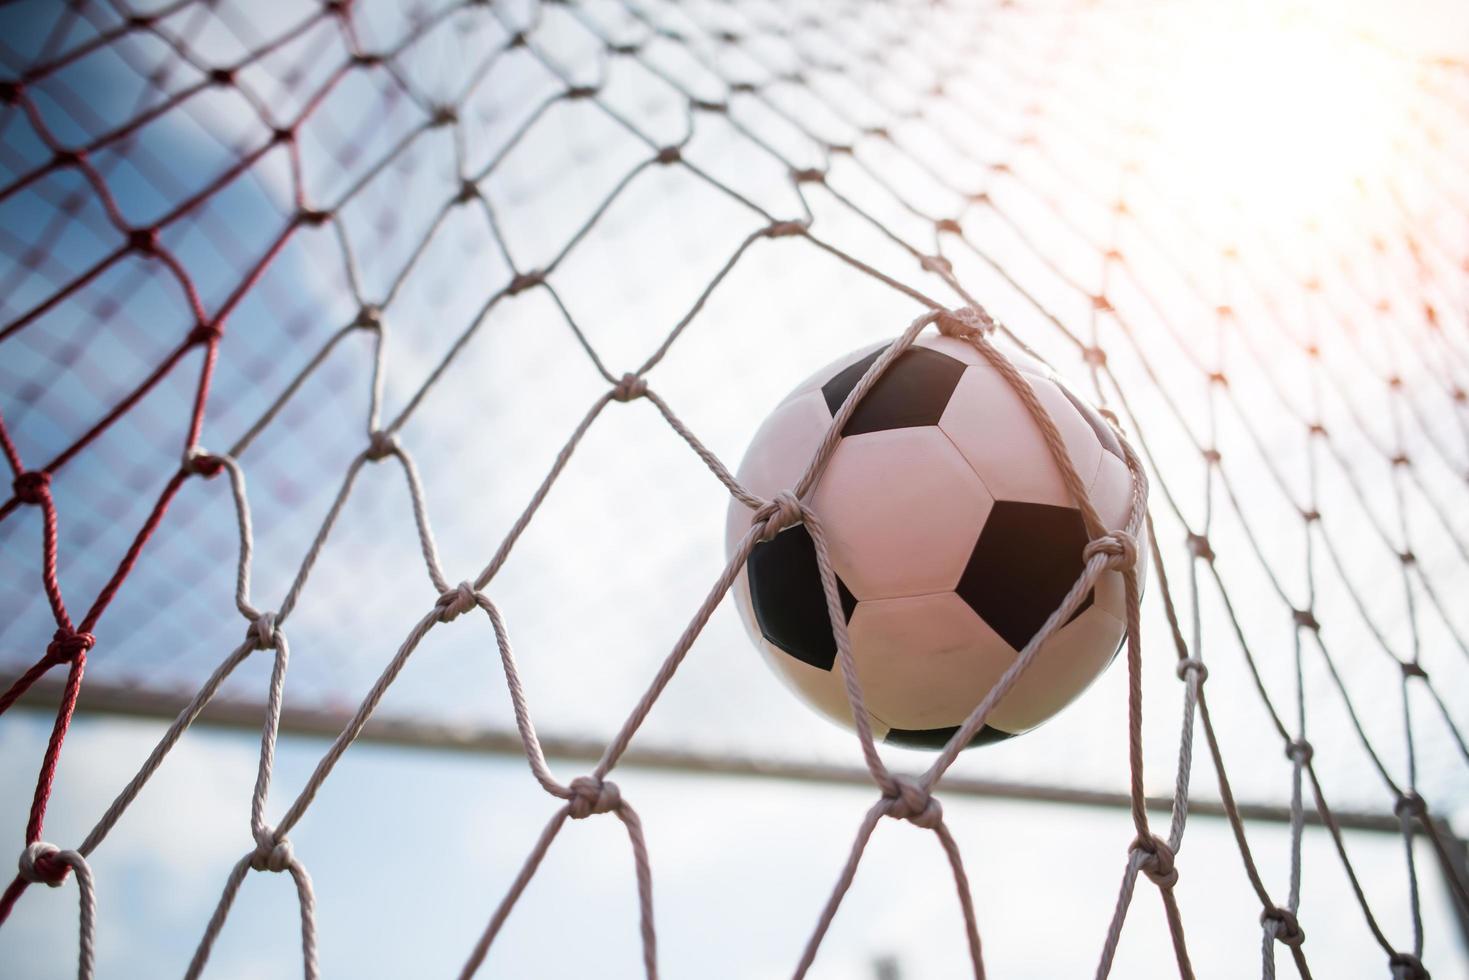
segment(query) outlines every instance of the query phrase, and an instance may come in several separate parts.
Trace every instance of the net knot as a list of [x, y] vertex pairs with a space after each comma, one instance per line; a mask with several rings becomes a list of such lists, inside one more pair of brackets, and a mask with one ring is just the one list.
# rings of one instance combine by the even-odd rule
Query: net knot
[[1215, 554], [1207, 536], [1195, 533], [1190, 533], [1187, 538], [1187, 544], [1192, 555], [1211, 563], [1215, 558]]
[[67, 627], [61, 627], [56, 630], [46, 652], [49, 659], [59, 663], [71, 663], [84, 658], [86, 652], [92, 649], [95, 644], [95, 636], [88, 632], [80, 632]]
[[1416, 661], [1410, 661], [1408, 662], [1400, 662], [1400, 667], [1402, 672], [1405, 677], [1416, 677], [1424, 680], [1428, 680], [1428, 674], [1424, 668]]
[[1202, 660], [1195, 658], [1185, 658], [1179, 660], [1176, 666], [1176, 673], [1181, 680], [1187, 680], [1188, 675], [1192, 672], [1197, 674], [1199, 684], [1203, 683], [1208, 677], [1208, 669]]
[[1083, 361], [1090, 366], [1100, 368], [1105, 366], [1107, 362], [1107, 358], [1106, 351], [1100, 347], [1094, 346], [1089, 346], [1083, 350]]
[[1314, 631], [1319, 631], [1321, 627], [1319, 622], [1312, 611], [1308, 609], [1297, 609], [1292, 612], [1293, 620], [1298, 627], [1308, 629]]
[[459, 583], [455, 588], [446, 591], [439, 596], [436, 605], [439, 610], [439, 621], [445, 623], [451, 622], [459, 616], [476, 607], [477, 601], [475, 590], [468, 581]]
[[128, 233], [128, 248], [146, 255], [156, 255], [159, 250], [159, 231], [157, 227], [150, 226], [131, 229]]
[[660, 148], [654, 158], [658, 164], [666, 166], [679, 162], [682, 158], [681, 150], [678, 146], [671, 145]]
[[188, 333], [187, 342], [192, 345], [207, 345], [218, 341], [222, 336], [222, 328], [216, 323], [204, 323], [200, 322]]
[[182, 468], [186, 474], [203, 476], [207, 479], [217, 476], [222, 470], [225, 464], [222, 458], [211, 454], [197, 446], [193, 446], [183, 455]]
[[942, 823], [942, 806], [937, 799], [910, 777], [895, 774], [892, 788], [884, 794], [887, 804], [887, 814], [896, 819], [905, 820], [925, 829], [934, 829]]
[[506, 296], [514, 296], [528, 289], [543, 283], [546, 275], [538, 269], [523, 273], [517, 273], [512, 279], [505, 290]]
[[1087, 561], [1099, 555], [1108, 556], [1107, 567], [1116, 570], [1121, 570], [1135, 566], [1138, 555], [1136, 541], [1133, 536], [1121, 530], [1106, 533], [1094, 539], [1087, 544], [1083, 552], [1083, 560]]
[[924, 271], [943, 274], [952, 274], [952, 263], [942, 255], [925, 255], [920, 258], [920, 264]]
[[359, 310], [351, 325], [356, 328], [371, 330], [379, 330], [382, 324], [380, 308], [373, 304], [364, 304]]
[[368, 447], [365, 453], [365, 458], [369, 461], [376, 462], [396, 453], [399, 447], [396, 437], [392, 433], [382, 430], [376, 430], [371, 433]]
[[1389, 964], [1393, 974], [1393, 980], [1430, 980], [1431, 976], [1418, 957], [1410, 953], [1402, 952], [1394, 952], [1389, 958]]
[[27, 882], [35, 884], [45, 884], [51, 887], [59, 887], [68, 875], [70, 868], [66, 863], [58, 859], [61, 849], [55, 845], [44, 841], [37, 841], [27, 845], [21, 853], [18, 864], [19, 876]]
[[293, 849], [290, 841], [284, 838], [277, 840], [273, 829], [267, 826], [263, 828], [257, 838], [257, 845], [250, 858], [250, 866], [257, 871], [267, 871], [278, 873], [285, 871], [294, 861]]
[[770, 541], [781, 531], [803, 521], [803, 509], [799, 500], [791, 491], [779, 491], [767, 503], [756, 511], [752, 518], [752, 523], [759, 523], [763, 525], [759, 538], [762, 541]]
[[984, 310], [971, 306], [965, 306], [954, 310], [947, 310], [940, 313], [937, 322], [937, 327], [942, 335], [959, 339], [969, 339], [995, 331], [996, 325], [994, 321]]
[[25, 504], [42, 505], [50, 498], [50, 473], [43, 471], [28, 471], [20, 474], [13, 480], [12, 487], [16, 499]]
[[1303, 766], [1309, 766], [1313, 758], [1314, 752], [1312, 745], [1302, 737], [1288, 742], [1284, 753], [1286, 758]]
[[1131, 843], [1131, 850], [1145, 854], [1138, 868], [1157, 886], [1162, 889], [1172, 889], [1177, 882], [1179, 875], [1175, 863], [1173, 850], [1165, 841], [1155, 835], [1140, 836]]
[[647, 384], [645, 380], [633, 373], [625, 373], [614, 387], [611, 394], [612, 399], [621, 402], [628, 402], [643, 396], [647, 390]]
[[570, 815], [573, 819], [584, 819], [592, 815], [606, 813], [619, 809], [622, 803], [619, 789], [615, 783], [590, 776], [581, 776], [572, 780], [569, 786], [570, 794], [567, 801]]
[[276, 617], [274, 612], [265, 612], [258, 615], [252, 622], [247, 631], [247, 639], [253, 642], [255, 649], [273, 649], [278, 647], [279, 637], [275, 623]]
[[1426, 820], [1427, 812], [1426, 801], [1418, 794], [1411, 790], [1400, 794], [1394, 805], [1394, 814], [1401, 818], [1415, 817], [1421, 820]]
[[1288, 946], [1297, 947], [1304, 941], [1305, 935], [1295, 914], [1286, 909], [1271, 905], [1261, 912], [1260, 921], [1267, 929], [1271, 928], [1270, 923], [1274, 923], [1274, 938]]
[[779, 221], [771, 224], [764, 230], [764, 235], [769, 238], [790, 237], [806, 234], [807, 229], [804, 223], [797, 221]]

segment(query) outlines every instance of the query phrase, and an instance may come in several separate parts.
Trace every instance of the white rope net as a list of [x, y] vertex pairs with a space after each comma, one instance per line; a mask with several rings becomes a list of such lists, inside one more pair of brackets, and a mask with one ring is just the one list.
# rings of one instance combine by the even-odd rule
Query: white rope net
[[[0, 427], [15, 489], [0, 511], [5, 709], [51, 672], [66, 677], [36, 791], [6, 801], [24, 827], [19, 874], [2, 907], [45, 901], [28, 884], [79, 887], [79, 974], [91, 976], [98, 947], [95, 854], [216, 693], [256, 698], [264, 725], [248, 830], [186, 973], [200, 975], [251, 872], [290, 874], [298, 899], [304, 974], [318, 975], [312, 860], [291, 838], [385, 698], [437, 720], [472, 702], [460, 664], [409, 665], [428, 636], [453, 632], [465, 657], [494, 658], [530, 771], [556, 808], [464, 950], [464, 976], [478, 970], [567, 820], [615, 815], [634, 855], [643, 971], [658, 974], [657, 842], [610, 775], [647, 731], [684, 739], [689, 720], [659, 728], [666, 689], [712, 650], [699, 640], [755, 542], [801, 520], [817, 545], [841, 663], [851, 662], [818, 514], [803, 501], [835, 438], [791, 491], [765, 501], [738, 485], [731, 462], [775, 398], [814, 365], [870, 339], [898, 337], [838, 414], [833, 434], [883, 369], [924, 329], [962, 337], [1006, 371], [995, 330], [1043, 355], [1107, 411], [1128, 446], [1136, 506], [1125, 531], [1104, 534], [1063, 452], [1056, 457], [1094, 533], [1082, 579], [964, 727], [920, 775], [876, 751], [870, 734], [812, 736], [817, 757], [864, 764], [876, 795], [834, 877], [794, 971], [808, 973], [883, 816], [931, 830], [949, 863], [972, 974], [985, 975], [966, 852], [943, 817], [944, 778], [968, 737], [1102, 573], [1116, 567], [1133, 583], [1137, 542], [1150, 546], [1148, 593], [1132, 597], [1127, 661], [1090, 695], [1097, 737], [1078, 747], [1074, 726], [1017, 739], [993, 764], [1128, 793], [1133, 834], [1115, 840], [1120, 892], [1097, 924], [1097, 976], [1109, 975], [1140, 877], [1161, 894], [1171, 973], [1208, 975], [1178, 901], [1191, 790], [1218, 797], [1260, 919], [1262, 973], [1311, 975], [1312, 939], [1343, 929], [1368, 935], [1385, 976], [1426, 977], [1422, 862], [1469, 911], [1450, 823], [1466, 804], [1462, 690], [1469, 679], [1465, 482], [1469, 477], [1469, 229], [1464, 178], [1469, 71], [1408, 29], [1312, 12], [1170, 3], [892, 5], [587, 3], [266, 4], [178, 0], [151, 8], [101, 1], [1, 10], [0, 209]], [[161, 690], [188, 687], [188, 705], [81, 840], [52, 843], [43, 829], [72, 714], [95, 678]], [[273, 770], [283, 704], [294, 698], [349, 705], [341, 731], [297, 790], [276, 790]], [[1383, 908], [1335, 814], [1360, 810], [1397, 817], [1409, 908]], [[1301, 898], [1303, 840], [1325, 834], [1357, 913], [1317, 929]], [[600, 734], [602, 759], [583, 775], [552, 770], [535, 732], [560, 685], [553, 715]], [[1236, 799], [1279, 800], [1290, 812], [1286, 853], [1261, 859]], [[753, 528], [728, 565], [714, 543], [729, 495], [751, 507]], [[801, 746], [806, 738], [733, 722], [740, 749]], [[514, 610], [537, 597], [542, 621], [523, 630]], [[421, 555], [421, 575], [396, 561], [407, 538]], [[656, 592], [642, 614], [620, 615], [631, 594]], [[1172, 804], [1162, 823], [1145, 798], [1150, 788]]]

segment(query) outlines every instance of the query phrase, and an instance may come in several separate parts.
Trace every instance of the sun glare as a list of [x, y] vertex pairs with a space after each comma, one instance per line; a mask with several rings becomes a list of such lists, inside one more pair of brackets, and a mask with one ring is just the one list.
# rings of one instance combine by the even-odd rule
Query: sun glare
[[1351, 201], [1360, 186], [1389, 176], [1394, 140], [1400, 129], [1415, 123], [1407, 113], [1412, 80], [1411, 65], [1369, 41], [1314, 19], [1268, 11], [1249, 14], [1224, 8], [1212, 24], [1199, 26], [1197, 43], [1182, 51], [1164, 89], [1150, 94], [1155, 101], [1154, 129], [1157, 189], [1206, 223], [1238, 221], [1289, 229]]

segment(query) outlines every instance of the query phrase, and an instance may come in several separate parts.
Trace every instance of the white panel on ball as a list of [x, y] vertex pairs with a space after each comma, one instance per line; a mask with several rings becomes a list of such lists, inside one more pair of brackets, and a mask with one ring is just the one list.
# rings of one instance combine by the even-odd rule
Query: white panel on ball
[[988, 719], [989, 725], [1006, 731], [1023, 732], [1047, 720], [1071, 702], [1099, 676], [1115, 655], [1124, 633], [1124, 623], [1094, 603], [1048, 641], [1030, 666]]
[[[986, 364], [969, 367], [963, 374], [939, 424], [996, 499], [1066, 506], [1075, 506], [1042, 433], [1023, 402], [996, 369]], [[1026, 377], [1059, 429], [1074, 467], [1085, 485], [1090, 485], [1097, 473], [1103, 450], [1092, 430], [1050, 380]]]
[[859, 600], [915, 595], [950, 590], [957, 583], [987, 517], [993, 500], [970, 468], [937, 426], [924, 426], [869, 432], [842, 439], [816, 488], [813, 505], [825, 528], [834, 568]]
[[859, 603], [849, 627], [857, 670], [868, 710], [887, 727], [911, 730], [926, 730], [956, 726], [963, 721], [1013, 661], [1016, 653], [954, 592], [939, 593]]

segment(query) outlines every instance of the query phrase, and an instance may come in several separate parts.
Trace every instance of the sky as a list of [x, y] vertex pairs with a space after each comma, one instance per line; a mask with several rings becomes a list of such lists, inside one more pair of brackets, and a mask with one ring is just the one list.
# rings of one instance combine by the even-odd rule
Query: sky
[[[955, 299], [902, 245], [944, 250], [960, 283], [1095, 399], [1061, 330], [1098, 330], [1162, 477], [1154, 509], [1175, 594], [1186, 594], [1182, 523], [1212, 519], [1220, 569], [1274, 702], [1293, 701], [1292, 627], [1218, 486], [1209, 510], [1192, 440], [1212, 435], [1257, 545], [1297, 603], [1305, 592], [1300, 523], [1272, 484], [1263, 455], [1298, 492], [1310, 475], [1293, 413], [1319, 408], [1346, 462], [1324, 460], [1320, 511], [1346, 567], [1318, 573], [1317, 614], [1368, 738], [1400, 779], [1405, 768], [1396, 668], [1382, 651], [1412, 648], [1415, 634], [1367, 511], [1397, 514], [1380, 447], [1396, 435], [1380, 380], [1389, 365], [1410, 381], [1406, 437], [1422, 464], [1406, 504], [1418, 559], [1447, 596], [1463, 585], [1465, 524], [1435, 525], [1434, 501], [1454, 501], [1464, 444], [1440, 389], [1463, 350], [1426, 348], [1421, 323], [1378, 317], [1371, 301], [1441, 300], [1447, 322], [1464, 287], [1432, 257], [1421, 281], [1398, 240], [1374, 253], [1371, 232], [1400, 226], [1388, 196], [1355, 188], [1391, 183], [1425, 240], [1464, 249], [1463, 222], [1435, 196], [1462, 155], [1463, 78], [1447, 71], [1424, 81], [1378, 46], [1346, 40], [1353, 17], [1221, 11], [1051, 8], [923, 22], [916, 10], [762, 39], [711, 57], [730, 78], [762, 77], [895, 37], [909, 40], [866, 73], [823, 71], [695, 116], [655, 67], [706, 99], [728, 87], [671, 38], [649, 41], [642, 59], [608, 59], [592, 28], [632, 40], [647, 31], [608, 5], [450, 17], [394, 62], [408, 92], [374, 72], [355, 72], [325, 100], [298, 137], [304, 193], [337, 220], [296, 234], [229, 318], [202, 445], [230, 447], [357, 309], [341, 239], [350, 242], [356, 293], [383, 306], [382, 419], [413, 409], [402, 427], [450, 582], [483, 568], [588, 406], [606, 389], [582, 342], [617, 376], [647, 358], [764, 217], [810, 215], [819, 238], [932, 296]], [[613, 734], [722, 567], [723, 489], [647, 402], [608, 407], [487, 591], [505, 616], [540, 730], [605, 739]], [[325, 975], [384, 976], [455, 971], [553, 807], [520, 761], [355, 745], [291, 838], [316, 882]], [[873, 792], [617, 769], [649, 832], [663, 967], [668, 976], [773, 977], [789, 973]], [[766, 411], [818, 364], [899, 331], [920, 309], [910, 298], [804, 241], [772, 240], [745, 251], [648, 381], [731, 468]], [[191, 730], [97, 855], [102, 976], [182, 971], [231, 864], [246, 850], [255, 739]], [[967, 862], [993, 976], [1072, 976], [1092, 971], [1132, 834], [1125, 813], [946, 798]], [[392, 463], [365, 468], [285, 627], [293, 646], [287, 703], [352, 707], [432, 600], [402, 473]], [[27, 461], [46, 460], [138, 382], [191, 326], [176, 287], [142, 260], [128, 259], [5, 346], [3, 415]], [[237, 641], [246, 624], [232, 608], [237, 525], [227, 486], [191, 480], [100, 628], [90, 679], [188, 693]], [[368, 431], [373, 336], [348, 334], [241, 454], [255, 529], [252, 597], [276, 608]], [[613, 976], [638, 975], [633, 877], [621, 826], [606, 817], [566, 828], [488, 960], [484, 976], [559, 977], [593, 957]], [[855, 764], [855, 740], [796, 703], [763, 667], [726, 602], [638, 734], [648, 744]], [[64, 591], [80, 606], [97, 591], [177, 461], [196, 354], [57, 478]], [[931, 838], [896, 823], [880, 828], [813, 975], [860, 977], [891, 955], [907, 977], [963, 976], [966, 958], [951, 880]], [[109, 187], [129, 220], [145, 224], [206, 183], [263, 130], [246, 99], [226, 88], [158, 117], [125, 158], [106, 160]], [[1126, 786], [1125, 675], [1118, 665], [1054, 722], [1013, 742], [965, 755], [954, 773], [1113, 790]], [[7, 323], [107, 250], [103, 214], [74, 174], [61, 173], [3, 201]], [[296, 182], [277, 151], [163, 235], [215, 310], [288, 218]], [[1195, 817], [1185, 838], [1179, 890], [1195, 960], [1228, 977], [1258, 970], [1258, 909], [1224, 822]], [[432, 633], [382, 705], [393, 716], [509, 726], [509, 701], [484, 621], [471, 616]], [[1231, 781], [1243, 799], [1282, 802], [1291, 773], [1213, 589], [1198, 600], [1210, 688]], [[62, 845], [82, 838], [163, 728], [83, 714], [68, 739], [46, 835]], [[1306, 833], [1302, 911], [1318, 976], [1382, 975], [1328, 837]], [[299, 956], [289, 882], [252, 874], [211, 959], [211, 976], [291, 976]], [[1335, 806], [1390, 809], [1321, 657], [1302, 666], [1317, 767]], [[54, 628], [35, 588], [38, 524], [27, 512], [0, 523], [0, 665], [19, 670]], [[1172, 787], [1182, 696], [1156, 586], [1144, 610], [1148, 790]], [[30, 892], [0, 935], [0, 957], [34, 978], [73, 972], [75, 893]], [[346, 53], [327, 20], [238, 77], [281, 121]], [[137, 113], [140, 75], [113, 51], [67, 69], [95, 117], [83, 122], [39, 85], [43, 117], [71, 139]], [[228, 6], [168, 20], [206, 64], [227, 64], [300, 18], [289, 5]], [[47, 719], [14, 712], [0, 727], [0, 839], [19, 840]], [[1408, 942], [1407, 880], [1400, 839], [1351, 833], [1347, 845], [1389, 936]], [[1415, 703], [1419, 790], [1464, 828], [1463, 757], [1422, 699]], [[1156, 897], [1140, 890], [1114, 976], [1168, 976], [1172, 966]], [[1426, 960], [1438, 976], [1469, 975], [1442, 886], [1420, 844]], [[1427, 4], [1390, 25], [1360, 20], [1376, 37], [1431, 54], [1464, 52], [1464, 28]], [[1441, 692], [1464, 689], [1453, 629], [1420, 609], [1417, 644]], [[319, 740], [282, 739], [269, 812], [282, 812], [325, 747]], [[702, 38], [714, 23], [780, 23], [778, 9], [648, 10]], [[1288, 839], [1278, 826], [1248, 827], [1272, 889], [1286, 890]], [[548, 281], [477, 316], [513, 271], [544, 268], [595, 214]], [[0, 121], [8, 177], [45, 157], [13, 110]], [[13, 70], [47, 32], [37, 5], [19, 5], [6, 63]], [[536, 52], [599, 100], [556, 98], [569, 83], [523, 48], [486, 60], [513, 28], [526, 24]], [[384, 45], [407, 29], [387, 8], [367, 4], [359, 17], [365, 45]], [[609, 117], [609, 107], [699, 168], [646, 166], [653, 150]], [[426, 130], [414, 98], [462, 105], [456, 127]], [[258, 699], [269, 665], [254, 656], [225, 691]], [[1220, 402], [1189, 367], [1197, 359], [1229, 371], [1232, 400]], [[459, 174], [477, 175], [487, 205], [448, 208]], [[62, 199], [82, 191], [83, 206], [60, 239], [45, 238]], [[1323, 308], [1290, 307], [1300, 275], [1325, 282]], [[1072, 282], [1107, 292], [1134, 332], [1130, 338]], [[478, 321], [431, 393], [415, 402], [425, 379]], [[1321, 330], [1324, 368], [1307, 365], [1298, 339]], [[825, 186], [793, 185], [789, 167], [830, 168]], [[126, 50], [141, 65], [170, 58], [145, 36]], [[14, 258], [44, 240], [50, 264], [30, 274]], [[958, 215], [963, 241], [939, 237], [926, 217]], [[1236, 267], [1205, 254], [1230, 239], [1246, 243]], [[1194, 787], [1215, 794], [1213, 765], [1198, 751]], [[1353, 587], [1387, 639], [1377, 644], [1353, 607]], [[1117, 244], [1129, 262], [1107, 272], [1096, 242]], [[1121, 223], [1107, 203], [1121, 192], [1141, 218]], [[926, 109], [901, 125], [883, 116], [893, 102]], [[925, 757], [894, 749], [893, 765], [916, 770]], [[811, 132], [857, 151], [832, 157]], [[860, 136], [881, 120], [895, 143]]]

